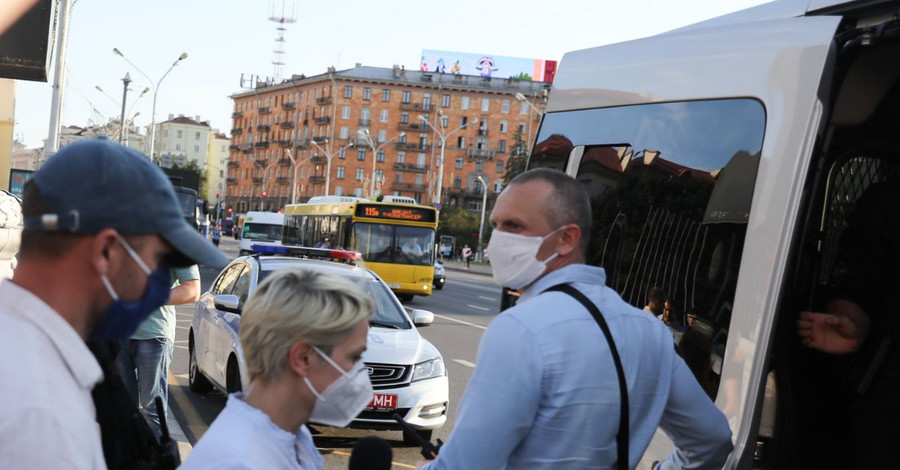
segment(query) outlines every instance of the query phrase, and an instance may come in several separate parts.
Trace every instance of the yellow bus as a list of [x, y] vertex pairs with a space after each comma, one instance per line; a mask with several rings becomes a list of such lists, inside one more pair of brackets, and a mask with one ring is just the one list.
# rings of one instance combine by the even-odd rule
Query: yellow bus
[[409, 300], [415, 295], [430, 296], [433, 290], [435, 233], [437, 226], [437, 211], [432, 207], [417, 205], [411, 199], [386, 196], [382, 202], [347, 196], [324, 196], [312, 198], [308, 203], [287, 205], [284, 210], [283, 245], [336, 248], [360, 252], [366, 266], [382, 278], [401, 300]]

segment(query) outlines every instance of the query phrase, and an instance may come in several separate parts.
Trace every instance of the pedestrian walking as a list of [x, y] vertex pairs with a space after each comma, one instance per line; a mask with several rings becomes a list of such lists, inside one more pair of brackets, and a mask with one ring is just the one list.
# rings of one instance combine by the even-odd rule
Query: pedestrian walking
[[462, 257], [465, 263], [465, 269], [469, 269], [470, 265], [470, 261], [472, 256], [472, 251], [470, 247], [469, 247], [466, 243], [462, 249]]

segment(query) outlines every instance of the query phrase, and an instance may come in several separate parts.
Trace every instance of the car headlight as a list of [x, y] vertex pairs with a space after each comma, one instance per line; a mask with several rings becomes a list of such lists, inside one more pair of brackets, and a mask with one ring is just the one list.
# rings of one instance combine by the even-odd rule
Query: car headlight
[[445, 365], [441, 356], [434, 359], [419, 363], [415, 365], [412, 377], [412, 381], [415, 381], [444, 376], [446, 373]]

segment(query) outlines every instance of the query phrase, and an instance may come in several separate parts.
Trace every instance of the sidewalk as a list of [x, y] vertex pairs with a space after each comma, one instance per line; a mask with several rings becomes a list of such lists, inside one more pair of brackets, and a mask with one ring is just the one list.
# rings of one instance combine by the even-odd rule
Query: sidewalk
[[443, 261], [444, 268], [448, 270], [468, 272], [481, 275], [492, 276], [492, 271], [489, 264], [478, 262], [470, 262], [470, 266], [467, 270], [463, 262], [453, 259], [445, 258]]

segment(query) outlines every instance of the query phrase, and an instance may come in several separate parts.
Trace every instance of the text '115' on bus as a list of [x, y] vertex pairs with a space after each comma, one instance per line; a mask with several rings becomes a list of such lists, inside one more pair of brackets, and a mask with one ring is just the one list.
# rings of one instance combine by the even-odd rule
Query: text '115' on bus
[[432, 289], [435, 236], [438, 221], [436, 208], [400, 201], [387, 197], [382, 201], [343, 196], [324, 196], [310, 199], [308, 203], [287, 205], [284, 210], [283, 244], [288, 245], [343, 249], [361, 253], [365, 266], [379, 275], [401, 300], [410, 300], [414, 295], [431, 296]]

